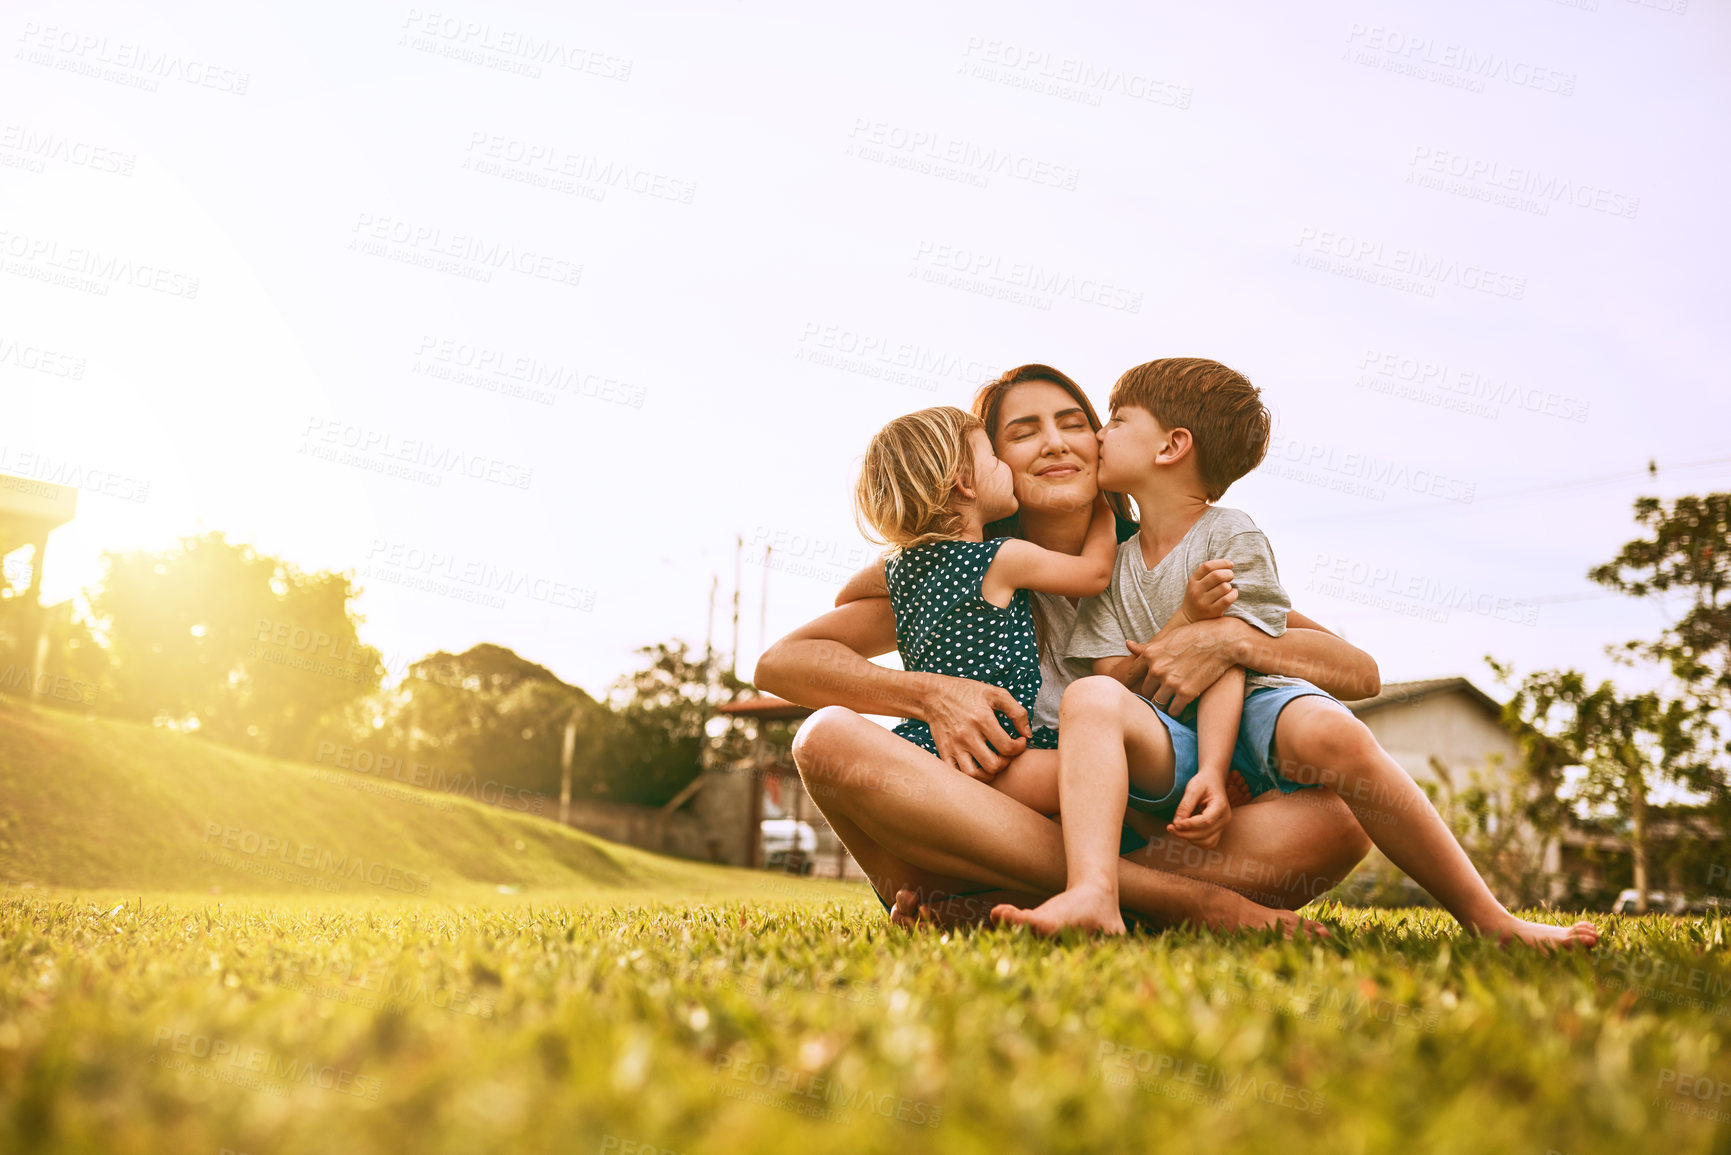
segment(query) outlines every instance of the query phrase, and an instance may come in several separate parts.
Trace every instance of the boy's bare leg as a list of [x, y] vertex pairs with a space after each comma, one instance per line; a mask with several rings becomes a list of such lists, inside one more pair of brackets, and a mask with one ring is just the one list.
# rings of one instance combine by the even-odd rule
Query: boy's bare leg
[[[842, 707], [825, 707], [806, 721], [795, 739], [794, 755], [813, 799], [883, 896], [905, 887], [937, 895], [996, 887], [1021, 894], [1050, 895], [1064, 889], [1065, 871], [1062, 835], [1056, 824], [979, 781], [962, 774], [898, 736]], [[1120, 859], [1118, 880], [1123, 908], [1157, 926], [1186, 922], [1224, 930], [1278, 925], [1290, 930], [1306, 924], [1291, 912], [1274, 910], [1225, 888]]]
[[1060, 805], [1067, 872], [1065, 890], [1030, 910], [1007, 902], [991, 910], [994, 920], [1024, 925], [1047, 935], [1071, 926], [1111, 934], [1126, 933], [1120, 910], [1118, 850], [1130, 776], [1134, 773], [1140, 788], [1164, 795], [1174, 781], [1173, 752], [1170, 735], [1153, 710], [1114, 679], [1098, 676], [1080, 679], [1066, 688], [1060, 707]]
[[1441, 903], [1470, 931], [1506, 942], [1515, 939], [1541, 948], [1597, 944], [1598, 929], [1585, 920], [1567, 928], [1529, 922], [1512, 916], [1492, 894], [1451, 831], [1414, 779], [1382, 749], [1366, 726], [1333, 700], [1311, 695], [1294, 700], [1281, 711], [1275, 727], [1279, 771], [1293, 781], [1322, 784], [1340, 795], [1387, 857]]

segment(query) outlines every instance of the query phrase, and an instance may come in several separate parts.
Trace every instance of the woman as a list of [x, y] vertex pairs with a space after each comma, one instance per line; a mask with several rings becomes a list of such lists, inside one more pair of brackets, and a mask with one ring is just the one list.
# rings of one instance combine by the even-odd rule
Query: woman
[[[965, 680], [889, 669], [865, 660], [896, 648], [895, 620], [882, 586], [881, 566], [872, 566], [847, 585], [834, 610], [777, 642], [760, 660], [754, 680], [760, 689], [817, 709], [793, 743], [795, 759], [814, 799], [896, 920], [979, 921], [998, 902], [1029, 906], [1065, 888], [1062, 833], [1052, 821], [985, 785], [1026, 742], [1006, 742], [993, 711], [1003, 711], [1031, 734], [1027, 714], [1004, 689]], [[1335, 885], [1361, 860], [1371, 844], [1344, 801], [1328, 791], [1269, 794], [1239, 808], [1217, 847], [1203, 852], [1133, 812], [1118, 867], [1124, 912], [1155, 925], [1186, 921], [1222, 928], [1298, 924], [1292, 911]], [[1077, 553], [1085, 537], [1097, 489], [1098, 416], [1077, 383], [1051, 367], [1027, 364], [983, 387], [974, 404], [1000, 458], [1011, 466], [1020, 511], [991, 531], [1022, 536], [1048, 549]], [[1126, 684], [1176, 713], [1232, 665], [1303, 677], [1345, 700], [1373, 696], [1380, 688], [1373, 660], [1295, 611], [1285, 634], [1273, 639], [1233, 617], [1163, 631], [1125, 675]], [[1063, 597], [1037, 596], [1042, 683], [1031, 726], [1056, 726], [1062, 689], [1074, 676], [1061, 660], [1077, 607]], [[862, 717], [863, 713], [921, 718], [929, 724], [940, 751], [937, 759]], [[1286, 756], [1327, 765], [1329, 751], [1294, 748]], [[1112, 494], [1123, 537], [1134, 531], [1122, 498]]]

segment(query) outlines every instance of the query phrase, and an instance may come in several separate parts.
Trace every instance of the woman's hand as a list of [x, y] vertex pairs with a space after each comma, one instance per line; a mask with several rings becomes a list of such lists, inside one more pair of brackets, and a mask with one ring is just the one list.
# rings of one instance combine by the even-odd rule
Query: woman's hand
[[1175, 717], [1230, 668], [1239, 664], [1232, 649], [1238, 624], [1227, 618], [1218, 618], [1181, 626], [1170, 626], [1146, 644], [1127, 642], [1133, 661], [1124, 680], [1125, 684]]
[[[1025, 750], [1031, 733], [1026, 711], [1011, 693], [1000, 687], [967, 679], [944, 677], [924, 703], [923, 716], [932, 732], [941, 760], [971, 777], [987, 783], [1014, 758]], [[1021, 737], [1007, 736], [995, 713], [1008, 715]]]

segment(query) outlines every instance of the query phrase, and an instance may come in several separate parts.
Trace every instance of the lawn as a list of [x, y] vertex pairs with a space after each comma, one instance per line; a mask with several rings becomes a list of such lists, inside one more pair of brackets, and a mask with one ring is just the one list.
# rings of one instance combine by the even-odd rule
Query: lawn
[[1719, 1114], [1731, 1110], [1731, 1060], [1721, 1048], [1731, 984], [1723, 919], [1613, 918], [1599, 952], [1549, 959], [1461, 939], [1438, 912], [1316, 908], [1340, 933], [1327, 944], [1178, 931], [1114, 941], [1047, 941], [1002, 930], [942, 934], [891, 929], [867, 894], [788, 879], [740, 901], [520, 899], [457, 906], [398, 896], [160, 899], [9, 889], [0, 910], [0, 1150], [57, 1152], [370, 1153], [962, 1151], [1359, 1152], [1704, 1152], [1727, 1149]]

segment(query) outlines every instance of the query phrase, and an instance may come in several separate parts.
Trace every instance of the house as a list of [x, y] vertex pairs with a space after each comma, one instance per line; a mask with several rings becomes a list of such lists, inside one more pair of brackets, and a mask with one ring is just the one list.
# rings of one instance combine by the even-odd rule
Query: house
[[53, 530], [69, 522], [75, 516], [78, 491], [75, 487], [59, 485], [7, 474], [0, 474], [0, 563], [6, 563], [11, 555], [27, 546], [31, 546], [29, 586], [22, 595], [0, 600], [0, 692], [49, 693], [54, 689], [56, 672], [45, 669], [47, 635], [44, 627], [48, 610], [39, 603], [48, 537]]

